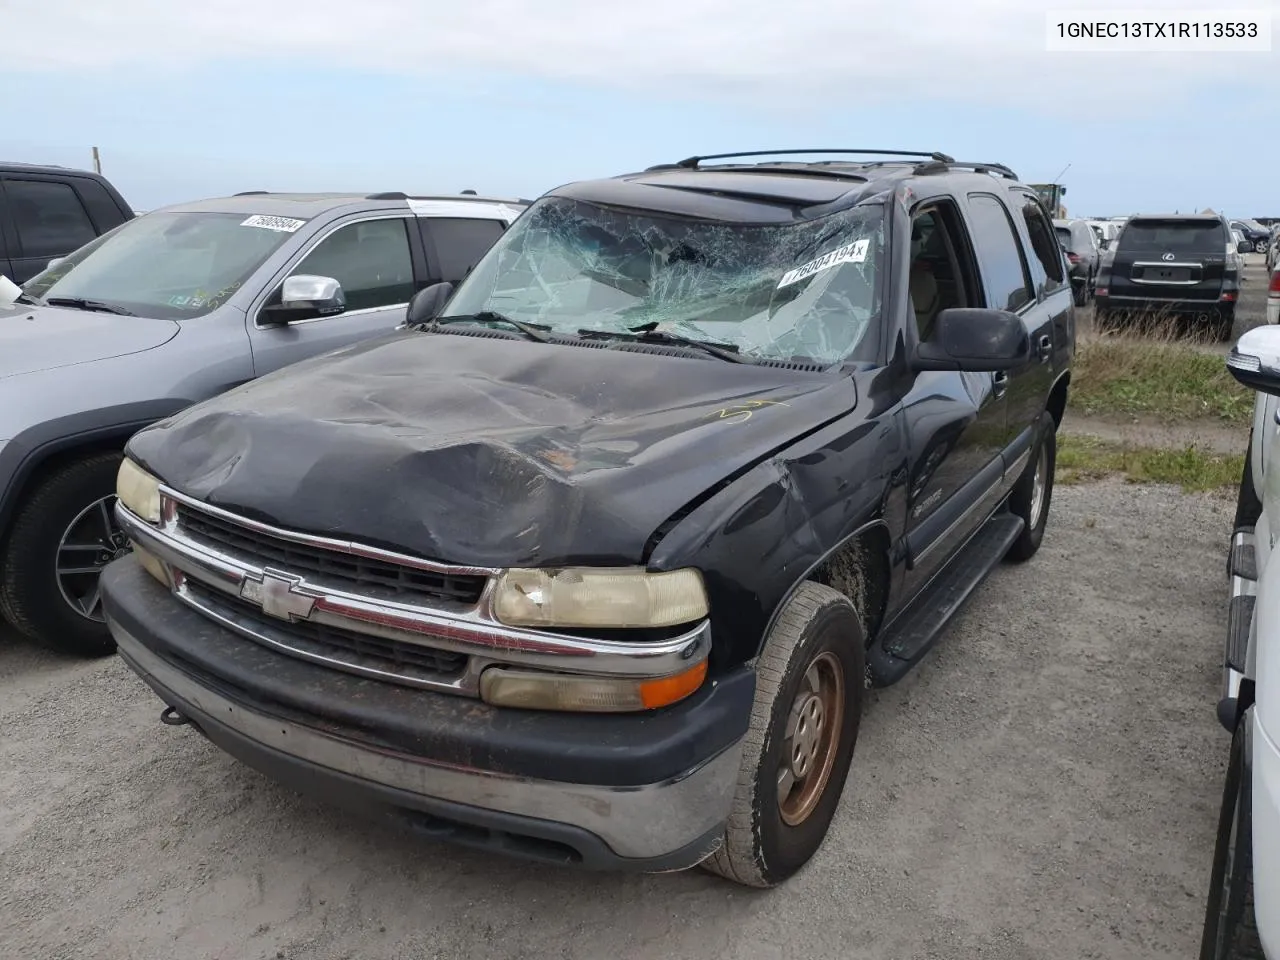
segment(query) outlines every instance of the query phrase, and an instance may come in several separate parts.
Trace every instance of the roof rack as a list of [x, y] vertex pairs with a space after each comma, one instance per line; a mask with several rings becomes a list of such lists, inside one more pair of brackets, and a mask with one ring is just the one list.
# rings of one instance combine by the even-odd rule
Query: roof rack
[[949, 172], [954, 169], [966, 169], [978, 173], [996, 173], [1007, 179], [1018, 180], [1016, 173], [1006, 165], [992, 162], [972, 162], [952, 160], [942, 161], [934, 160], [916, 167], [914, 172], [921, 175]]
[[919, 157], [941, 162], [953, 162], [951, 157], [943, 153], [893, 150], [826, 148], [816, 149], [794, 149], [736, 152], [694, 156], [688, 157], [673, 164], [661, 164], [646, 169], [651, 170], [679, 168], [688, 169], [697, 169], [702, 161], [763, 156], [776, 156], [810, 154], [879, 155], [886, 156]]

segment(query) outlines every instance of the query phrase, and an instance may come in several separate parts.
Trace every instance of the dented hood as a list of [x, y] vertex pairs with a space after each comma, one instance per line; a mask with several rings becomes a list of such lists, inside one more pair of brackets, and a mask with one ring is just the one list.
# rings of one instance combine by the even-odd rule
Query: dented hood
[[404, 332], [301, 363], [195, 406], [134, 436], [128, 450], [136, 460], [179, 491], [229, 510], [286, 528], [373, 544], [441, 561], [494, 566], [640, 562], [647, 539], [672, 514], [729, 476], [855, 405], [852, 378], [703, 360], [458, 335]]

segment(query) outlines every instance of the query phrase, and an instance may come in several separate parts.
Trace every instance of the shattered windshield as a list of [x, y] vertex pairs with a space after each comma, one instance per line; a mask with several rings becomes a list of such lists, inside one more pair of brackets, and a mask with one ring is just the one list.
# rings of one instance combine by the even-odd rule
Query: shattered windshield
[[544, 198], [518, 219], [462, 284], [447, 307], [453, 316], [493, 313], [570, 335], [586, 330], [626, 334], [639, 328], [734, 347], [742, 357], [760, 360], [801, 360], [833, 365], [848, 359], [874, 359], [876, 321], [880, 310], [883, 219], [881, 207], [860, 207], [813, 220], [787, 224], [730, 223], [644, 214], [560, 198]]
[[79, 249], [25, 283], [24, 293], [53, 302], [83, 300], [107, 304], [132, 314], [163, 319], [181, 320], [206, 314], [224, 303], [304, 221], [281, 218], [247, 217], [244, 213], [156, 212], [129, 221]]

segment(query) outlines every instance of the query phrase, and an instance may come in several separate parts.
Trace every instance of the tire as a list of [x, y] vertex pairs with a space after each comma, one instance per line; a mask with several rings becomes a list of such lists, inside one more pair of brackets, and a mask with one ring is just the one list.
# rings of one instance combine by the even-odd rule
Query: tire
[[[127, 542], [117, 533], [116, 540], [109, 539], [107, 523], [114, 500], [115, 480], [122, 454], [113, 452], [99, 454], [65, 465], [44, 478], [20, 508], [0, 557], [0, 611], [20, 633], [60, 652], [84, 656], [100, 656], [112, 653], [116, 647], [101, 616], [101, 601], [95, 600], [98, 575], [91, 572], [59, 574], [59, 556], [64, 558], [63, 566], [76, 570], [101, 569], [104, 560], [127, 552]], [[73, 608], [72, 600], [82, 596], [92, 616]], [[72, 548], [62, 550], [65, 534]]]
[[1214, 334], [1219, 342], [1227, 342], [1231, 341], [1235, 322], [1234, 310], [1228, 313], [1221, 314], [1214, 319]]
[[[799, 871], [815, 854], [826, 835], [844, 787], [859, 730], [865, 688], [865, 638], [858, 611], [846, 596], [825, 585], [807, 581], [794, 593], [773, 627], [756, 664], [756, 692], [734, 800], [721, 848], [701, 865], [711, 872], [744, 885], [763, 888], [778, 885]], [[834, 731], [836, 740], [817, 739], [806, 774], [796, 779], [785, 799], [781, 795], [782, 757], [803, 751], [805, 745], [786, 735], [794, 716], [810, 717], [813, 698], [807, 675], [815, 668], [820, 673], [841, 672], [842, 687], [825, 707], [826, 725], [816, 728], [829, 736]], [[840, 712], [836, 722], [831, 722], [831, 712]]]
[[1200, 960], [1265, 960], [1257, 930], [1253, 896], [1251, 811], [1251, 784], [1245, 760], [1244, 722], [1238, 724], [1233, 737], [1224, 790], [1200, 952]]
[[1073, 301], [1076, 306], [1085, 306], [1089, 299], [1087, 286], [1083, 284], [1079, 286], [1073, 285], [1072, 290]]
[[1104, 308], [1095, 307], [1094, 320], [1094, 328], [1096, 333], [1103, 333], [1117, 331], [1120, 329], [1121, 324], [1115, 313]]
[[1007, 552], [1005, 559], [1015, 562], [1024, 562], [1036, 554], [1042, 541], [1051, 503], [1056, 463], [1056, 426], [1051, 415], [1046, 413], [1047, 423], [1041, 422], [1042, 438], [1034, 449], [1026, 468], [1009, 495], [1008, 504], [1010, 511], [1024, 520], [1024, 528]]

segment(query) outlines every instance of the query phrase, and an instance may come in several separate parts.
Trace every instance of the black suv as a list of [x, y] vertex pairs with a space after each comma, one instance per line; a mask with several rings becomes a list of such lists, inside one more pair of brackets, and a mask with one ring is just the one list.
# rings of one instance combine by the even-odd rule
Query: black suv
[[20, 285], [46, 269], [50, 260], [63, 257], [133, 217], [134, 213], [114, 187], [100, 174], [62, 167], [0, 162], [0, 274]]
[[1102, 260], [1095, 288], [1096, 323], [1102, 328], [1114, 328], [1134, 319], [1189, 316], [1220, 339], [1230, 339], [1239, 291], [1240, 260], [1232, 252], [1244, 253], [1252, 246], [1245, 240], [1234, 246], [1227, 220], [1219, 215], [1134, 216], [1126, 223], [1112, 252]]
[[435, 835], [556, 862], [648, 870], [705, 866], [738, 882], [765, 887], [793, 875], [821, 845], [852, 761], [867, 682], [892, 684], [924, 657], [967, 596], [1002, 559], [1028, 560], [1042, 543], [1053, 488], [1057, 429], [1067, 401], [1075, 309], [1051, 219], [1035, 191], [1000, 164], [959, 163], [946, 155], [840, 151], [870, 161], [794, 162], [782, 154], [715, 155], [557, 188], [533, 203], [458, 287], [428, 286], [408, 306], [405, 327], [387, 337], [301, 363], [177, 414], [133, 436], [119, 474], [117, 516], [137, 549], [105, 568], [102, 603], [121, 656], [162, 698], [168, 723], [188, 723], [240, 760], [327, 798], [385, 809]]

